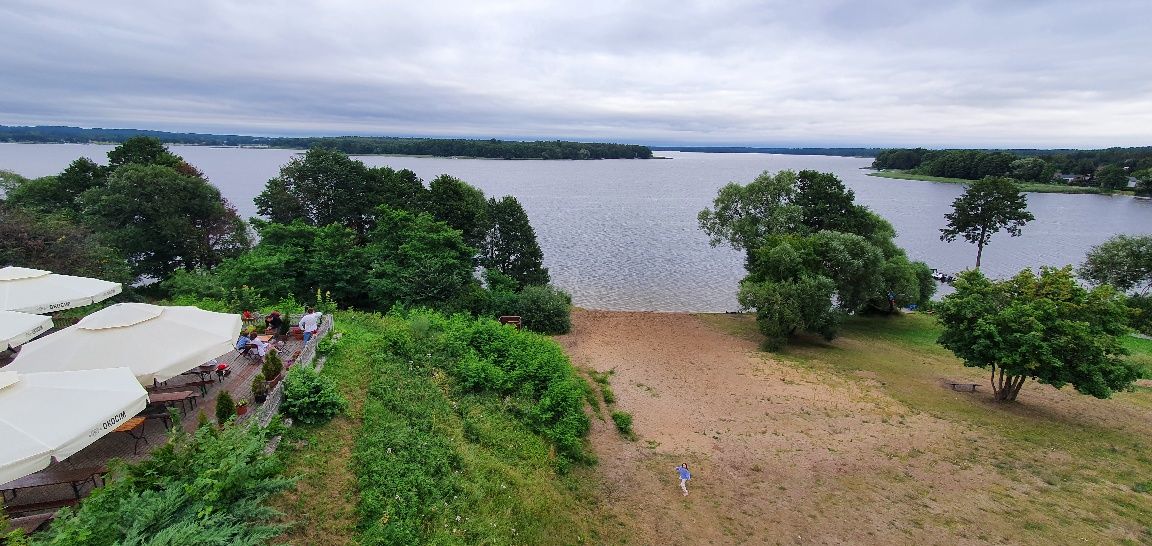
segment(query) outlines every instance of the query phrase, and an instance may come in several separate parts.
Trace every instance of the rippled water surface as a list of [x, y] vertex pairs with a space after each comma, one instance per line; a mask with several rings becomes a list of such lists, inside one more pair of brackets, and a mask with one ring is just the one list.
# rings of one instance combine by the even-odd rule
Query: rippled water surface
[[[718, 189], [729, 181], [746, 183], [764, 170], [811, 169], [834, 172], [857, 192], [857, 200], [889, 219], [899, 231], [898, 241], [912, 256], [944, 271], [957, 272], [974, 264], [975, 248], [965, 243], [942, 243], [938, 235], [953, 201], [964, 189], [957, 185], [867, 177], [862, 169], [871, 159], [753, 154], [712, 154], [660, 152], [671, 159], [651, 160], [557, 161], [515, 161], [369, 156], [357, 157], [368, 164], [411, 169], [426, 181], [448, 173], [482, 189], [489, 196], [513, 195], [523, 204], [536, 231], [555, 284], [571, 292], [577, 305], [596, 309], [681, 311], [722, 311], [738, 309], [734, 292], [743, 273], [741, 254], [728, 248], [711, 248], [696, 224], [696, 214], [711, 203]], [[1152, 202], [1130, 198], [1087, 195], [1029, 194], [1029, 208], [1038, 219], [1025, 227], [1022, 237], [995, 236], [984, 252], [984, 270], [992, 276], [1008, 276], [1027, 266], [1079, 264], [1090, 247], [1117, 233], [1152, 233]], [[256, 214], [252, 200], [295, 152], [287, 150], [241, 149], [176, 146], [172, 150], [202, 170], [245, 217]], [[32, 178], [57, 173], [73, 160], [84, 155], [103, 163], [111, 146], [0, 144], [0, 167]]]

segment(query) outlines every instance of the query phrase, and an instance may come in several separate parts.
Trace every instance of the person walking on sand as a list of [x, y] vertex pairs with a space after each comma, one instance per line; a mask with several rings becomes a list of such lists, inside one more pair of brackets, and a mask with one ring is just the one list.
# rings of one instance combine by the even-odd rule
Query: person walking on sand
[[688, 495], [687, 485], [687, 481], [691, 479], [691, 474], [688, 468], [686, 462], [679, 466], [675, 468], [678, 472], [680, 480], [680, 487], [683, 492], [684, 497]]

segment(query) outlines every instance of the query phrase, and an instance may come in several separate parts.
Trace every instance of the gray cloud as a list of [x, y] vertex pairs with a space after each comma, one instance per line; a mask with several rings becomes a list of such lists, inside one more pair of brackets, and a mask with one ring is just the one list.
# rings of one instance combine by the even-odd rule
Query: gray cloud
[[416, 3], [263, 1], [241, 3], [219, 0], [190, 3], [42, 1], [9, 0], [0, 9], [0, 124], [51, 124], [264, 134], [366, 134], [597, 139], [634, 142], [773, 145], [1101, 146], [1149, 144], [1152, 122], [1152, 66], [1145, 61], [1152, 39], [1143, 27], [1152, 17], [1152, 5], [1144, 1], [881, 1], [581, 2], [458, 2], [434, 0]]

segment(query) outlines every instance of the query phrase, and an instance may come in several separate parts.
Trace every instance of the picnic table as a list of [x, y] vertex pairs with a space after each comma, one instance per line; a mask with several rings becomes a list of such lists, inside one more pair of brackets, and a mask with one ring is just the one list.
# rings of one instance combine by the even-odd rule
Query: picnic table
[[140, 416], [136, 416], [124, 422], [113, 431], [116, 432], [124, 432], [129, 434], [134, 440], [134, 455], [138, 450], [139, 441], [149, 442], [143, 431], [143, 427], [148, 417]]
[[174, 402], [179, 402], [183, 413], [184, 407], [184, 401], [191, 399], [195, 404], [195, 399], [198, 395], [193, 390], [177, 390], [160, 392], [152, 391], [149, 395], [149, 402], [155, 404], [162, 404], [166, 406], [170, 405]]
[[980, 386], [980, 383], [956, 382], [949, 381], [945, 383], [950, 386], [952, 390], [959, 391], [965, 390], [968, 392], [975, 392], [976, 388]]
[[19, 490], [29, 488], [65, 484], [70, 484], [77, 499], [81, 497], [80, 487], [85, 483], [91, 481], [94, 487], [98, 485], [96, 479], [103, 476], [108, 471], [105, 466], [73, 469], [47, 469], [9, 482], [0, 486], [0, 491], [6, 504], [17, 497]]

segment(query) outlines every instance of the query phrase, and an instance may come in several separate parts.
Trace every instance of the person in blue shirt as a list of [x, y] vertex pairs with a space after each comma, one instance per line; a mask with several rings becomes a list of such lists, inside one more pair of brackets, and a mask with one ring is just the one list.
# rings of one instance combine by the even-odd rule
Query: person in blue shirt
[[688, 468], [686, 463], [682, 463], [682, 465], [676, 467], [680, 478], [680, 487], [683, 491], [683, 495], [688, 496], [688, 491], [686, 485], [687, 481], [691, 479], [691, 474]]

